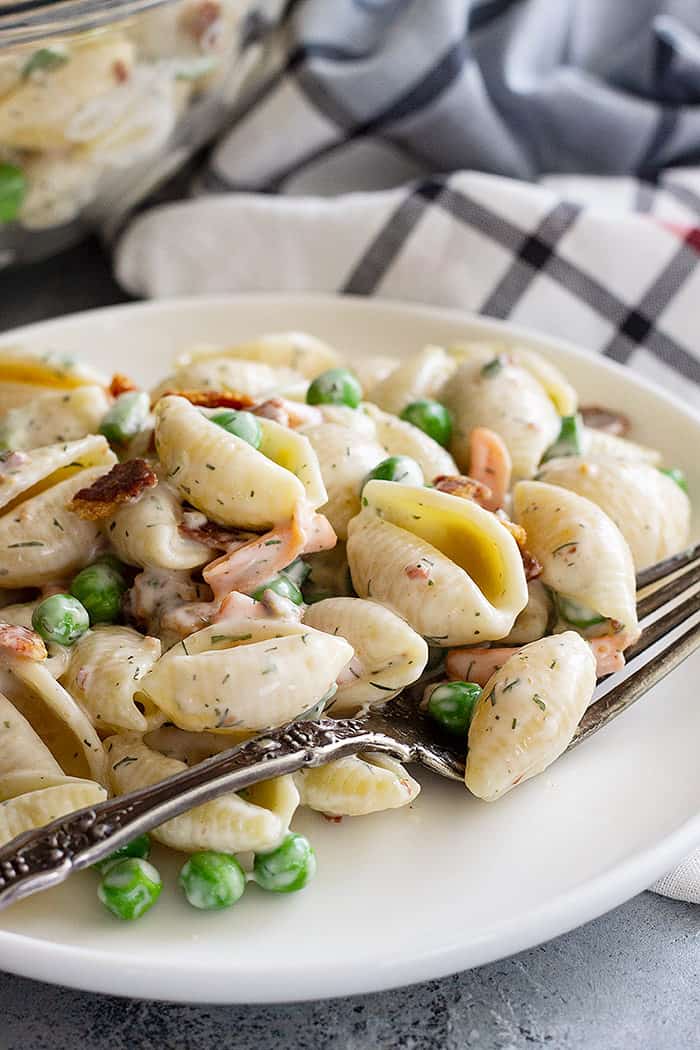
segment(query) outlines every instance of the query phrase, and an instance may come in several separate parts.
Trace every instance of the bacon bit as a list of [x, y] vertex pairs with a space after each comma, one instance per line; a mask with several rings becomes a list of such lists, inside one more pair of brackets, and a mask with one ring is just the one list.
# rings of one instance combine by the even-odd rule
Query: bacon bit
[[115, 373], [112, 377], [109, 389], [109, 393], [115, 398], [121, 394], [139, 389], [137, 385], [131, 378], [124, 374], [120, 373]]
[[341, 816], [322, 813], [322, 817], [327, 821], [333, 823], [340, 824], [344, 818]]
[[89, 665], [80, 667], [75, 677], [76, 683], [80, 688], [84, 690], [90, 677], [90, 669]]
[[101, 476], [90, 486], [78, 491], [68, 505], [68, 509], [84, 520], [94, 521], [110, 516], [122, 505], [136, 502], [146, 490], [158, 484], [157, 476], [144, 459], [134, 459], [117, 464], [106, 474]]
[[415, 564], [407, 566], [404, 570], [406, 576], [410, 579], [429, 579], [430, 575], [430, 568], [427, 566], [419, 562]]
[[124, 61], [122, 60], [116, 60], [112, 66], [112, 71], [117, 82], [120, 83], [125, 83], [129, 78], [129, 70]]
[[510, 485], [512, 470], [512, 460], [503, 439], [494, 431], [484, 427], [476, 427], [471, 432], [469, 439], [469, 476], [490, 489], [490, 498], [478, 501], [486, 510], [495, 511], [502, 507]]
[[296, 508], [292, 520], [271, 530], [207, 565], [203, 571], [204, 579], [212, 589], [215, 600], [220, 600], [232, 591], [251, 592], [294, 561], [299, 555], [333, 548], [337, 540], [335, 533], [325, 517], [312, 511], [305, 503]]
[[639, 633], [634, 634], [625, 632], [619, 632], [601, 636], [597, 638], [591, 639], [589, 643], [596, 659], [598, 678], [614, 673], [624, 668], [625, 664], [624, 650], [635, 641]]
[[197, 42], [201, 42], [221, 17], [221, 5], [215, 0], [206, 0], [185, 12], [182, 21], [183, 27]]
[[511, 521], [507, 516], [504, 511], [498, 510], [495, 515], [501, 523], [514, 538], [518, 546], [520, 552], [526, 579], [528, 581], [538, 578], [543, 573], [543, 567], [536, 557], [526, 549], [527, 535], [525, 529], [521, 526]]
[[530, 581], [539, 578], [543, 571], [543, 567], [536, 557], [524, 548], [520, 549], [526, 581]]
[[184, 638], [210, 625], [213, 621], [219, 606], [219, 602], [202, 602], [198, 603], [185, 603], [164, 611], [160, 617], [159, 626], [159, 632], [166, 633], [171, 632], [179, 637]]
[[527, 535], [525, 529], [511, 520], [503, 510], [496, 511], [496, 516], [501, 523], [514, 538], [519, 547], [523, 547], [527, 539]]
[[8, 651], [12, 656], [39, 662], [47, 659], [47, 651], [44, 641], [38, 633], [28, 628], [11, 624], [0, 622], [0, 649]]
[[438, 490], [465, 499], [471, 500], [483, 506], [484, 501], [491, 501], [492, 493], [489, 486], [473, 478], [463, 475], [440, 475], [434, 479], [434, 487]]
[[543, 573], [543, 567], [536, 557], [529, 552], [526, 547], [527, 537], [525, 529], [521, 526], [511, 521], [507, 516], [504, 511], [498, 510], [495, 515], [501, 523], [514, 538], [518, 546], [520, 552], [526, 579], [528, 581], [538, 578]]
[[295, 429], [302, 426], [318, 425], [323, 422], [323, 413], [316, 407], [278, 397], [268, 399], [253, 407], [251, 411], [258, 416], [271, 419], [281, 425]]
[[240, 410], [250, 410], [255, 403], [249, 396], [230, 390], [168, 390], [158, 396], [157, 400], [163, 397], [172, 396], [182, 397], [197, 407], [212, 408], [228, 408]]
[[252, 411], [257, 416], [272, 420], [282, 426], [286, 427], [290, 427], [290, 417], [282, 398], [271, 398], [254, 407]]
[[27, 461], [29, 457], [25, 452], [8, 450], [0, 454], [0, 476], [13, 473], [23, 466]]
[[202, 525], [190, 524], [187, 519], [188, 515], [186, 511], [183, 522], [179, 526], [178, 532], [185, 537], [200, 543], [213, 549], [230, 552], [239, 548], [252, 539], [257, 538], [256, 534], [235, 528], [226, 528], [206, 519]]
[[629, 417], [621, 413], [598, 406], [585, 406], [578, 409], [586, 426], [615, 436], [624, 436], [629, 432], [631, 424]]
[[483, 687], [495, 672], [499, 670], [509, 658], [519, 652], [519, 647], [509, 647], [454, 649], [448, 651], [446, 662], [446, 671], [449, 678], [455, 680], [475, 682]]

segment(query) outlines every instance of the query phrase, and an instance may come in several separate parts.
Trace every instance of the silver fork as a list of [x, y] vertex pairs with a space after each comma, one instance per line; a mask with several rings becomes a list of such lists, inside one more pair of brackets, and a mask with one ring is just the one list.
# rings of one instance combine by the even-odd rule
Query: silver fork
[[[24, 833], [0, 849], [0, 910], [20, 899], [63, 882], [72, 873], [95, 864], [138, 835], [227, 792], [238, 791], [254, 783], [364, 751], [383, 752], [405, 762], [416, 761], [443, 777], [463, 781], [465, 750], [441, 732], [417, 705], [427, 682], [440, 673], [433, 671], [382, 708], [360, 718], [293, 722], [248, 741], [161, 782], [58, 819], [45, 827]], [[700, 646], [700, 543], [692, 548], [645, 570], [637, 576], [637, 605], [642, 633], [638, 642], [628, 651], [625, 671], [602, 679], [567, 751], [582, 742], [628, 708]]]

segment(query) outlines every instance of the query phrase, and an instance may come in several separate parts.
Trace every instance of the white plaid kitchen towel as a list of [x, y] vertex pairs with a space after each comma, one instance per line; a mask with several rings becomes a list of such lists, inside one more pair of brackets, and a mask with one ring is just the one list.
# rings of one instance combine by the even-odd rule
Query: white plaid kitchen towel
[[[269, 0], [247, 27], [246, 45], [264, 52], [257, 80], [194, 181], [192, 199], [153, 207], [133, 219], [115, 248], [115, 270], [122, 284], [135, 295], [155, 297], [230, 291], [338, 291], [459, 307], [562, 336], [635, 369], [700, 408], [700, 4], [693, 0], [365, 0]], [[659, 893], [700, 903], [700, 851], [654, 887]]]

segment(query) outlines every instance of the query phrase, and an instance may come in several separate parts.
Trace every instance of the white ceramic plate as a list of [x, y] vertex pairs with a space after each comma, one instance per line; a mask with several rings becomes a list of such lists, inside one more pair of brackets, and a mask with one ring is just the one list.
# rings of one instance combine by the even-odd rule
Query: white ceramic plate
[[[188, 907], [175, 888], [176, 860], [161, 859], [167, 887], [157, 907], [141, 922], [123, 926], [105, 914], [95, 897], [95, 875], [85, 872], [60, 888], [22, 903], [0, 916], [0, 967], [22, 975], [99, 992], [194, 1002], [254, 1002], [308, 999], [368, 992], [439, 976], [496, 959], [555, 936], [602, 913], [642, 890], [700, 842], [700, 764], [697, 760], [700, 714], [697, 696], [699, 652], [656, 690], [602, 733], [496, 804], [478, 803], [457, 786], [419, 773], [424, 790], [411, 808], [335, 824], [309, 813], [297, 823], [312, 839], [319, 857], [319, 877], [299, 896], [274, 898], [252, 887], [240, 904], [227, 913], [201, 914]], [[685, 468], [693, 492], [700, 493], [700, 422], [683, 405], [659, 394], [627, 370], [562, 344], [504, 325], [449, 311], [362, 300], [268, 296], [205, 299], [116, 307], [41, 324], [2, 336], [1, 343], [66, 349], [107, 370], [126, 371], [148, 384], [164, 372], [174, 353], [197, 341], [232, 342], [270, 330], [307, 329], [352, 356], [370, 353], [406, 354], [424, 345], [466, 337], [517, 337], [557, 360], [584, 400], [619, 408], [633, 417], [636, 437], [662, 449], [668, 462]]]

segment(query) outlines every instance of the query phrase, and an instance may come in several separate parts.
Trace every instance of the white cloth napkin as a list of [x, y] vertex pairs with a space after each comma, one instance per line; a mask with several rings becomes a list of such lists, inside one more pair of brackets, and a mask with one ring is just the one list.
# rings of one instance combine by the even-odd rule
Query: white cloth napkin
[[[620, 361], [700, 409], [700, 347], [697, 305], [700, 299], [700, 173], [700, 115], [700, 77], [700, 15], [696, 5], [653, 0], [641, 5], [520, 0], [268, 0], [269, 14], [250, 25], [249, 39], [266, 53], [258, 82], [215, 147], [194, 186], [195, 199], [157, 207], [136, 217], [115, 247], [115, 274], [129, 292], [144, 297], [247, 291], [337, 291], [459, 307], [532, 327]], [[652, 889], [679, 899], [700, 902], [700, 850]]]

